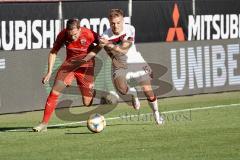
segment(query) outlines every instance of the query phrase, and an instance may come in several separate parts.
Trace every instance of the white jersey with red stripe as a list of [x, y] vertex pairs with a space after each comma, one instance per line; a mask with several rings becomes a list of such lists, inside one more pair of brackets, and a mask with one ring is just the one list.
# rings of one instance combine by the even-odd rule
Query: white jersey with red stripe
[[126, 54], [118, 57], [117, 58], [118, 61], [122, 61], [119, 63], [124, 63], [124, 62], [128, 64], [131, 63], [146, 63], [142, 56], [141, 57], [141, 53], [136, 50], [136, 47], [134, 43], [135, 39], [135, 30], [134, 26], [128, 24], [124, 24], [123, 31], [118, 35], [113, 34], [111, 28], [107, 29], [102, 35], [103, 38], [105, 38], [110, 41], [114, 44], [117, 45], [121, 45], [123, 40], [130, 40], [132, 41], [132, 45], [131, 46]]

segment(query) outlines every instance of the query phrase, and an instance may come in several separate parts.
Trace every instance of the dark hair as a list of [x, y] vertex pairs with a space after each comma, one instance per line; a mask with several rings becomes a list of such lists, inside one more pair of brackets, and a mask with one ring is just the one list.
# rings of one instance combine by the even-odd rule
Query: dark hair
[[109, 12], [108, 18], [110, 19], [121, 16], [124, 17], [124, 13], [123, 10], [119, 9], [111, 9]]
[[76, 18], [71, 18], [73, 19], [69, 19], [67, 22], [66, 28], [67, 30], [71, 30], [75, 28], [76, 26], [79, 30], [80, 26], [80, 21]]

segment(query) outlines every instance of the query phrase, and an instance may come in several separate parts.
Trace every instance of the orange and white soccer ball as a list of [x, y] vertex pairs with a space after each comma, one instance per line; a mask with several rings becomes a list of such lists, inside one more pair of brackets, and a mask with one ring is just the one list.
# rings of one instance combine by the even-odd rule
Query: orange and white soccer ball
[[93, 114], [91, 114], [88, 119], [87, 122], [87, 126], [89, 130], [95, 133], [99, 133], [99, 132], [103, 131], [106, 126], [106, 121], [104, 117], [104, 116], [101, 115], [97, 113]]

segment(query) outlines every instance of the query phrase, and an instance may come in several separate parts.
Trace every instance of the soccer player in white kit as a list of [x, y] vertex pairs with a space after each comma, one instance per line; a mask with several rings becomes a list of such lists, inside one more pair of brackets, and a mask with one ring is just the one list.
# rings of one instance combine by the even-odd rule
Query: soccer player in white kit
[[113, 72], [112, 74], [113, 78], [113, 82], [116, 88], [121, 94], [126, 95], [130, 94], [132, 97], [133, 106], [137, 111], [140, 107], [140, 103], [137, 95], [137, 91], [135, 87], [129, 87], [128, 82], [134, 80], [139, 85], [140, 85], [143, 91], [146, 96], [153, 113], [154, 118], [157, 124], [163, 124], [164, 120], [160, 115], [158, 109], [158, 104], [156, 96], [152, 90], [151, 81], [152, 70], [146, 62], [141, 55], [136, 49], [134, 42], [135, 34], [135, 29], [132, 25], [124, 24], [124, 12], [120, 9], [111, 9], [108, 16], [110, 24], [110, 28], [105, 31], [102, 35], [99, 41], [100, 42], [100, 46], [104, 47], [105, 50], [112, 60]]

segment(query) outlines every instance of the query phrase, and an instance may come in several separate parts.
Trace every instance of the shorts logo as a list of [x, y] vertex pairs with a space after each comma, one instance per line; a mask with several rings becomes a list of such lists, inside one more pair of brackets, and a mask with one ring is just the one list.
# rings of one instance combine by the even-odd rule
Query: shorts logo
[[144, 66], [143, 69], [147, 75], [148, 74], [151, 78], [153, 78], [153, 74], [152, 69], [148, 66]]
[[143, 69], [145, 72], [145, 73], [150, 74], [152, 71], [150, 67], [148, 66], [144, 66]]
[[173, 12], [172, 17], [174, 23], [174, 27], [169, 28], [166, 40], [168, 42], [172, 42], [174, 39], [176, 34], [176, 36], [177, 40], [180, 41], [185, 41], [185, 39], [182, 27], [177, 27], [178, 25], [178, 23], [180, 15], [177, 4], [175, 3]]

